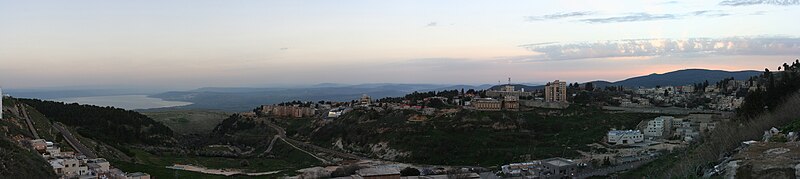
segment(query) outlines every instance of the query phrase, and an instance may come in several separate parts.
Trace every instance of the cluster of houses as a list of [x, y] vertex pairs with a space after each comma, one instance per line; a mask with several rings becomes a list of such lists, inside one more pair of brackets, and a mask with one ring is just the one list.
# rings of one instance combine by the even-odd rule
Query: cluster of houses
[[102, 158], [88, 158], [83, 155], [77, 155], [73, 152], [69, 152], [61, 151], [60, 147], [51, 142], [41, 139], [29, 140], [31, 148], [39, 153], [50, 165], [56, 174], [62, 178], [67, 178], [94, 179], [98, 178], [111, 179], [150, 179], [150, 175], [145, 173], [138, 172], [132, 173], [126, 173], [118, 169], [111, 166], [110, 162]]
[[701, 137], [701, 135], [715, 129], [717, 124], [722, 120], [723, 120], [720, 115], [710, 114], [691, 114], [685, 118], [677, 118], [670, 116], [661, 116], [651, 120], [648, 120], [640, 129], [634, 130], [615, 130], [613, 129], [608, 132], [606, 138], [606, 143], [613, 145], [629, 145], [647, 141], [645, 140], [654, 141], [661, 139], [674, 139], [681, 140], [685, 142], [691, 142]]
[[613, 98], [618, 101], [621, 107], [644, 107], [665, 106], [671, 106], [698, 109], [706, 109], [724, 111], [730, 111], [734, 110], [742, 105], [744, 101], [744, 97], [742, 92], [752, 91], [763, 87], [758, 86], [755, 82], [736, 80], [727, 80], [726, 83], [716, 85], [700, 86], [691, 85], [681, 86], [667, 86], [652, 88], [641, 88], [633, 90], [633, 94], [627, 94], [623, 96]]
[[547, 159], [520, 163], [513, 163], [501, 166], [501, 170], [505, 177], [539, 178], [546, 179], [577, 178], [578, 172], [578, 164], [572, 160], [561, 158], [551, 158]]
[[[515, 86], [510, 83], [501, 87], [499, 90], [490, 90], [486, 91], [487, 98], [480, 98], [472, 99], [469, 103], [468, 108], [471, 109], [483, 111], [499, 111], [503, 110], [510, 111], [516, 111], [521, 109], [521, 107], [532, 107], [555, 108], [564, 108], [568, 107], [567, 96], [567, 82], [557, 80], [552, 82], [547, 83], [543, 91], [535, 92], [529, 92], [524, 89], [516, 90]], [[531, 100], [521, 100], [521, 98], [528, 98]], [[542, 92], [545, 94], [540, 94]]]

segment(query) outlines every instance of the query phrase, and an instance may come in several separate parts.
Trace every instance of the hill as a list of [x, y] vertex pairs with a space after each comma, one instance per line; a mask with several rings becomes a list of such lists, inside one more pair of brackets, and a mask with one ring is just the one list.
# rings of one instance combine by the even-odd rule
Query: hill
[[206, 134], [212, 131], [217, 124], [230, 116], [230, 114], [223, 112], [208, 110], [181, 110], [159, 111], [145, 111], [147, 110], [139, 112], [158, 122], [160, 122], [172, 129], [177, 134]]
[[[24, 120], [18, 117], [17, 102], [10, 98], [4, 98], [3, 105], [4, 119], [0, 120], [0, 178], [56, 178], [56, 175], [47, 161], [46, 161], [35, 152], [26, 148], [23, 142], [27, 140], [33, 139], [33, 135], [27, 127]], [[60, 144], [55, 138], [39, 131], [42, 136], [47, 138], [51, 141], [55, 141]]]
[[[291, 119], [279, 121], [287, 130], [287, 135], [306, 140], [317, 145], [332, 148], [381, 159], [413, 163], [445, 165], [495, 166], [506, 163], [525, 161], [535, 158], [560, 157], [574, 157], [579, 155], [575, 150], [589, 150], [586, 144], [600, 141], [609, 128], [634, 128], [641, 120], [656, 117], [658, 114], [608, 113], [596, 108], [575, 106], [564, 110], [541, 110], [517, 112], [487, 112], [463, 110], [450, 115], [432, 116], [425, 116], [413, 111], [405, 110], [389, 110], [385, 111], [357, 110], [348, 113], [332, 121], [306, 122], [300, 125], [293, 123]], [[425, 120], [420, 122], [408, 121], [412, 118]]]
[[90, 105], [70, 104], [59, 102], [46, 101], [35, 99], [16, 99], [31, 106], [51, 120], [63, 123], [70, 127], [74, 127], [80, 135], [112, 145], [127, 144], [140, 144], [165, 145], [174, 143], [173, 135], [173, 131], [166, 126], [146, 116], [136, 112], [112, 107], [102, 107]]
[[[737, 80], [745, 80], [762, 73], [758, 71], [726, 71], [718, 70], [696, 69], [685, 69], [665, 73], [663, 74], [653, 74], [642, 76], [634, 77], [615, 82], [601, 81], [602, 80], [590, 81], [595, 87], [618, 86], [622, 86], [630, 88], [638, 88], [642, 87], [646, 88], [650, 88], [658, 86], [678, 86], [689, 85], [697, 83], [702, 83], [706, 81], [711, 82], [717, 82], [732, 77]], [[535, 90], [543, 89], [544, 85], [533, 86], [515, 84], [515, 89], [520, 90], [521, 88]], [[500, 89], [502, 85], [492, 86], [491, 89]]]
[[288, 101], [317, 101], [321, 100], [330, 101], [348, 101], [358, 99], [365, 93], [375, 99], [386, 97], [392, 97], [401, 96], [416, 91], [438, 91], [446, 89], [484, 89], [490, 87], [486, 85], [477, 86], [461, 85], [412, 84], [378, 83], [373, 84], [365, 84], [344, 86], [331, 84], [325, 84], [309, 87], [281, 88], [203, 88], [187, 91], [175, 91], [151, 95], [151, 97], [159, 98], [172, 101], [183, 101], [194, 103], [188, 106], [174, 107], [170, 109], [213, 109], [238, 112], [247, 111], [253, 107], [265, 104], [273, 104]]
[[689, 85], [697, 83], [702, 83], [706, 81], [713, 82], [721, 81], [723, 79], [732, 77], [737, 80], [746, 80], [753, 76], [758, 76], [761, 72], [757, 71], [736, 71], [734, 72], [718, 70], [694, 69], [686, 69], [660, 74], [654, 74], [626, 79], [621, 81], [616, 82], [609, 84], [614, 86], [637, 87], [673, 86]]

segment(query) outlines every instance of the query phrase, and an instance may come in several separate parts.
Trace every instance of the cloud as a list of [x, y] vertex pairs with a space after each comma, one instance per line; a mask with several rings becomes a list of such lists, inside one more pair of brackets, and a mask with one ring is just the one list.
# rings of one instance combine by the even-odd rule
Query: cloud
[[579, 20], [580, 22], [591, 23], [610, 23], [633, 22], [649, 21], [664, 20], [671, 20], [687, 18], [692, 17], [722, 17], [731, 15], [731, 14], [718, 10], [701, 10], [680, 14], [659, 14], [639, 13], [635, 13], [622, 16], [609, 17], [601, 18], [595, 18], [583, 19]]
[[535, 52], [541, 53], [541, 55], [530, 56], [522, 58], [517, 58], [516, 61], [550, 61], [573, 60], [599, 58], [632, 57], [659, 56], [679, 56], [686, 57], [720, 55], [800, 55], [800, 38], [776, 37], [734, 37], [730, 38], [700, 38], [678, 39], [646, 39], [624, 40], [598, 42], [566, 43], [535, 45], [522, 45], [522, 47]]
[[529, 21], [534, 21], [551, 20], [567, 18], [574, 17], [586, 16], [595, 14], [595, 12], [587, 11], [578, 11], [574, 12], [558, 13], [539, 16], [528, 16], [524, 18]]
[[279, 48], [279, 50], [284, 51], [290, 49], [287, 47], [281, 47], [283, 48]]
[[754, 12], [749, 14], [750, 15], [764, 15], [768, 12], [766, 11], [758, 11]]
[[723, 12], [724, 11], [714, 10], [703, 10], [701, 11], [694, 11], [687, 14], [688, 15], [698, 16], [715, 17], [720, 17], [727, 16], [731, 15], [731, 14]]
[[785, 6], [800, 5], [800, 0], [725, 0], [721, 2], [720, 1], [719, 5], [726, 6], [741, 6], [760, 5], [770, 5]]
[[589, 23], [606, 23], [629, 22], [648, 21], [661, 20], [679, 19], [680, 17], [673, 14], [660, 14], [638, 13], [629, 15], [603, 18], [592, 18], [579, 20], [579, 21]]
[[438, 23], [436, 22], [432, 22], [428, 23], [425, 27], [433, 27], [438, 26]]
[[677, 4], [680, 2], [678, 1], [666, 1], [664, 2], [658, 3], [663, 5], [672, 4]]

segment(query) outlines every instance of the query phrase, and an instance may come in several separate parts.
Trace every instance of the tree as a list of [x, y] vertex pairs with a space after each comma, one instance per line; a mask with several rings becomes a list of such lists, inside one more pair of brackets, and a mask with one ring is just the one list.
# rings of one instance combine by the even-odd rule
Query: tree
[[594, 86], [592, 82], [587, 82], [585, 85], [586, 90], [589, 91], [594, 91]]
[[407, 167], [400, 171], [401, 176], [418, 176], [420, 175], [420, 171], [418, 169], [409, 167]]

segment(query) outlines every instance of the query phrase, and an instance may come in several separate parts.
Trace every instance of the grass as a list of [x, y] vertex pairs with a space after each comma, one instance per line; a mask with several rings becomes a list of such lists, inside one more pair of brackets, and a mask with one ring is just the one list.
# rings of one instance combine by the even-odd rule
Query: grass
[[[238, 169], [242, 169], [249, 172], [264, 172], [281, 170], [280, 173], [268, 176], [261, 177], [266, 178], [294, 174], [294, 170], [320, 165], [320, 163], [306, 154], [292, 148], [288, 145], [279, 141], [273, 148], [273, 153], [277, 157], [269, 157], [255, 158], [256, 157], [243, 158], [209, 157], [199, 156], [159, 155], [155, 155], [139, 149], [131, 149], [138, 163], [122, 162], [121, 168], [132, 171], [139, 171], [149, 173], [160, 178], [171, 178], [175, 175], [176, 171], [164, 167], [175, 164], [187, 164], [214, 169], [233, 168]], [[178, 175], [188, 177], [193, 176], [205, 178], [216, 178], [222, 175], [211, 175], [194, 172], [184, 171], [177, 171]], [[245, 178], [251, 177], [249, 176], [238, 176]]]
[[214, 127], [229, 116], [229, 113], [209, 110], [175, 110], [171, 111], [141, 112], [151, 118], [166, 125], [175, 132], [181, 134], [206, 134], [212, 131]]

